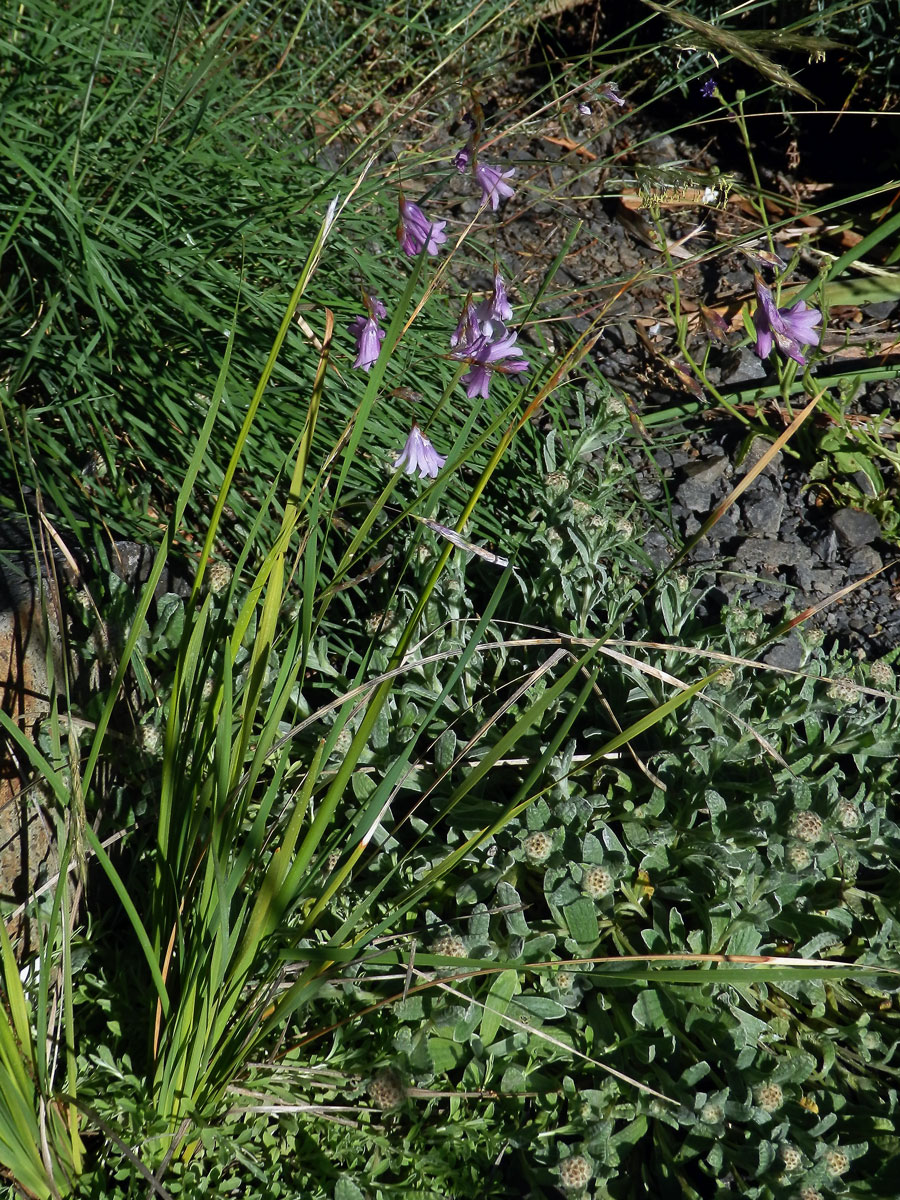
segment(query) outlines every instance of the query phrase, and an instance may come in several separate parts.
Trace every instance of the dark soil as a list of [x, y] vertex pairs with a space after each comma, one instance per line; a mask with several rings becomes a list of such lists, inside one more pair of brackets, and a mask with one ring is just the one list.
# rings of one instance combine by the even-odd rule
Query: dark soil
[[[713, 307], [731, 323], [726, 343], [711, 350], [709, 379], [730, 396], [741, 420], [700, 389], [679, 357], [670, 310], [673, 287], [651, 214], [621, 194], [635, 191], [635, 166], [675, 163], [706, 173], [717, 166], [715, 142], [702, 147], [653, 131], [636, 113], [611, 127], [620, 114], [615, 108], [581, 117], [574, 102], [564, 124], [545, 121], [525, 139], [503, 142], [503, 160], [518, 164], [518, 196], [496, 217], [496, 254], [514, 283], [513, 299], [525, 300], [539, 291], [577, 221], [583, 222], [539, 310], [534, 312], [551, 344], [569, 342], [602, 312], [604, 329], [592, 353], [600, 373], [633, 404], [645, 423], [629, 452], [649, 511], [668, 504], [669, 526], [650, 530], [644, 544], [659, 566], [670, 561], [784, 429], [806, 399], [795, 393], [793, 414], [760, 390], [778, 382], [771, 361], [762, 362], [748, 345], [739, 313], [753, 295], [753, 267], [741, 252], [722, 245], [757, 234], [760, 220], [747, 202], [733, 195], [721, 209], [697, 205], [661, 206], [660, 220], [671, 245], [703, 223], [702, 233], [685, 244], [701, 260], [678, 266], [682, 311], [692, 314], [692, 355], [701, 360], [709, 335], [700, 320], [699, 305]], [[823, 411], [776, 457], [690, 554], [689, 562], [702, 567], [696, 592], [702, 615], [715, 619], [724, 604], [737, 598], [760, 609], [776, 625], [790, 615], [825, 605], [810, 617], [843, 647], [874, 658], [900, 646], [900, 573], [896, 540], [885, 535], [874, 512], [893, 507], [898, 497], [889, 464], [880, 464], [890, 495], [877, 496], [864, 474], [849, 479], [851, 501], [812, 471], [819, 458], [818, 441], [831, 422]], [[823, 202], [815, 183], [789, 174], [779, 148], [756, 147], [764, 185], [785, 198], [770, 216], [791, 218], [777, 248], [785, 260], [796, 259], [791, 282], [803, 283], [850, 244], [847, 235], [822, 221], [804, 222], [802, 211]], [[899, 305], [881, 303], [833, 310], [813, 370], [818, 385], [837, 382], [865, 366], [900, 364], [897, 344]], [[900, 419], [900, 385], [892, 381], [860, 385], [845, 412], [850, 421], [875, 421], [889, 431]], [[467, 221], [477, 213], [478, 197], [460, 201], [456, 216]], [[483, 280], [467, 276], [467, 286], [491, 285], [487, 272]], [[854, 590], [826, 605], [825, 601], [853, 583]], [[554, 323], [554, 313], [566, 314], [564, 329]]]

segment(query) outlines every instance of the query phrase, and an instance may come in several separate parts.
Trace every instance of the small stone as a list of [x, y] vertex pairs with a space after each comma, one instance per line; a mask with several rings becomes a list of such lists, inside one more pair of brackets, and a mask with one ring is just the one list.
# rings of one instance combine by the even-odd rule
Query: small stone
[[766, 369], [762, 361], [752, 352], [748, 349], [744, 349], [734, 356], [733, 361], [728, 363], [727, 368], [723, 366], [722, 375], [722, 382], [726, 384], [733, 384], [763, 379], [766, 375]]
[[[771, 450], [773, 442], [757, 434], [752, 440], [739, 462], [739, 468], [741, 472], [749, 471], [758, 464], [765, 454]], [[767, 464], [763, 471], [770, 473], [775, 473], [781, 468], [783, 460], [783, 452], [779, 451]]]
[[728, 458], [723, 455], [717, 455], [687, 464], [684, 469], [686, 475], [696, 483], [708, 486], [712, 484], [724, 474], [729, 464]]
[[789, 543], [770, 538], [748, 538], [739, 547], [736, 557], [736, 562], [746, 569], [765, 567], [771, 569], [786, 566], [796, 567], [801, 564], [809, 564], [812, 560], [812, 553], [801, 543]]
[[877, 494], [876, 488], [873, 482], [865, 472], [861, 470], [854, 473], [852, 479], [862, 494], [871, 498], [875, 498]]
[[689, 479], [679, 486], [676, 493], [677, 499], [688, 511], [707, 513], [711, 506], [711, 491], [708, 487]]
[[794, 631], [785, 640], [778, 643], [766, 654], [763, 660], [769, 666], [792, 670], [797, 670], [802, 666], [804, 654], [803, 647], [798, 635]]
[[864, 545], [855, 550], [848, 563], [848, 574], [855, 576], [863, 576], [880, 570], [883, 565], [882, 556], [870, 545]]
[[871, 514], [855, 508], [846, 508], [836, 511], [831, 518], [831, 523], [843, 545], [852, 548], [864, 546], [874, 541], [881, 536], [881, 528], [877, 519]]
[[784, 495], [779, 492], [747, 505], [744, 511], [744, 518], [750, 533], [754, 536], [770, 536], [777, 535], [780, 527], [785, 505]]

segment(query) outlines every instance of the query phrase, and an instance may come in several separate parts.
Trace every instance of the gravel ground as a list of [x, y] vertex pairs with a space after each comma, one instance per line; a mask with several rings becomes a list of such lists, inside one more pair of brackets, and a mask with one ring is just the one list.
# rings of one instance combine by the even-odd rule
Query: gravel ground
[[[517, 143], [503, 142], [504, 160], [518, 163], [518, 195], [495, 217], [495, 250], [520, 303], [537, 294], [577, 220], [582, 223], [536, 316], [551, 318], [541, 331], [562, 343], [584, 330], [606, 305], [604, 331], [593, 352], [599, 371], [648, 418], [665, 410], [693, 409], [693, 415], [636, 435], [631, 457], [649, 508], [669, 504], [671, 527], [651, 529], [644, 544], [657, 565], [673, 556], [672, 528], [685, 544], [788, 424], [787, 414], [755, 393], [776, 380], [773, 368], [745, 346], [740, 310], [753, 293], [753, 266], [734, 249], [679, 270], [681, 302], [695, 332], [691, 350], [700, 358], [709, 336], [700, 322], [699, 305], [714, 307], [731, 326], [726, 345], [713, 344], [709, 374], [714, 385], [741, 396], [737, 406], [747, 423], [724, 411], [712, 396], [691, 389], [678, 377], [673, 322], [665, 304], [673, 292], [649, 213], [619, 195], [636, 176], [635, 166], [678, 162], [707, 173], [716, 166], [711, 152], [644, 127], [637, 116], [611, 130], [603, 113], [573, 117], [564, 128], [550, 122]], [[723, 605], [738, 598], [760, 609], [776, 624], [790, 614], [817, 607], [851, 584], [856, 587], [809, 618], [843, 647], [874, 658], [900, 646], [900, 574], [896, 539], [886, 535], [875, 514], [896, 505], [894, 478], [883, 462], [887, 493], [878, 497], [862, 472], [847, 480], [858, 488], [858, 508], [815, 471], [817, 439], [813, 436], [777, 455], [692, 552], [688, 561], [705, 567], [697, 592], [701, 612], [715, 618]], [[898, 361], [899, 305], [882, 303], [833, 309], [815, 372], [818, 378], [851, 368]], [[705, 223], [690, 248], [751, 236], [760, 223], [744, 201], [734, 197], [721, 209], [685, 206], [662, 210], [662, 224], [671, 243]], [[798, 257], [792, 279], [800, 283], [815, 276], [824, 254], [839, 254], [847, 244], [847, 233], [797, 218], [780, 245], [784, 258]], [[878, 420], [883, 430], [900, 421], [900, 386], [893, 381], [860, 386], [847, 410], [850, 420]], [[801, 201], [815, 186], [786, 172], [783, 163], [767, 164], [761, 156], [765, 185]], [[458, 288], [490, 286], [489, 274], [460, 263]], [[478, 199], [460, 199], [455, 215], [464, 222], [477, 215]], [[789, 667], [801, 651], [789, 641], [775, 650]], [[553, 312], [566, 313], [568, 332], [554, 334]], [[829, 424], [824, 412], [809, 419], [814, 434]], [[611, 168], [596, 165], [614, 155]]]

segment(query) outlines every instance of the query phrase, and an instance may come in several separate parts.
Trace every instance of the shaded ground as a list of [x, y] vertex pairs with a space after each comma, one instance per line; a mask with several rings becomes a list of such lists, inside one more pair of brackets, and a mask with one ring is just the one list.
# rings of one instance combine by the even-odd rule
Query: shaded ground
[[[536, 316], [550, 341], [572, 340], [553, 323], [552, 312], [565, 314], [567, 327], [581, 334], [601, 312], [604, 330], [592, 354], [602, 375], [634, 404], [647, 432], [635, 432], [633, 459], [643, 501], [667, 518], [646, 538], [645, 546], [659, 565], [670, 560], [807, 402], [802, 392], [793, 394], [794, 413], [779, 399], [773, 361], [762, 362], [747, 345], [740, 312], [753, 296], [753, 265], [732, 244], [758, 236], [761, 221], [748, 202], [734, 193], [718, 208], [662, 183], [657, 192], [659, 221], [678, 264], [681, 309], [689, 318], [691, 354], [701, 361], [711, 337], [701, 318], [700, 305], [713, 307], [730, 329], [710, 350], [708, 379], [731, 399], [734, 416], [698, 384], [679, 355], [670, 308], [673, 286], [652, 212], [640, 204], [639, 179], [666, 178], [667, 163], [698, 173], [698, 194], [716, 169], [714, 142], [704, 148], [654, 131], [638, 116], [609, 107], [581, 116], [574, 100], [560, 120], [541, 120], [538, 132], [503, 144], [503, 160], [518, 163], [518, 197], [496, 218], [496, 253], [515, 284], [513, 295], [521, 301], [537, 295], [577, 222], [582, 223]], [[896, 486], [890, 461], [878, 463], [886, 487], [878, 489], [861, 469], [834, 476], [822, 445], [827, 434], [856, 427], [890, 440], [900, 426], [900, 388], [895, 380], [849, 384], [858, 370], [898, 363], [898, 304], [884, 301], [833, 307], [813, 371], [817, 384], [829, 386], [820, 411], [698, 545], [688, 561], [706, 566], [696, 593], [703, 614], [715, 618], [724, 603], [739, 597], [775, 621], [819, 604], [851, 583], [858, 587], [811, 618], [845, 647], [874, 658], [900, 645], [899, 573], [894, 533]], [[783, 158], [768, 163], [765, 146], [756, 148], [764, 186], [784, 199], [769, 206], [769, 220], [784, 222], [775, 248], [785, 261], [795, 260], [791, 281], [800, 285], [861, 238], [856, 230], [801, 213], [823, 201], [823, 186], [787, 174]], [[476, 216], [478, 197], [460, 200], [455, 214], [462, 222]], [[467, 278], [469, 286], [490, 286], [486, 278]]]

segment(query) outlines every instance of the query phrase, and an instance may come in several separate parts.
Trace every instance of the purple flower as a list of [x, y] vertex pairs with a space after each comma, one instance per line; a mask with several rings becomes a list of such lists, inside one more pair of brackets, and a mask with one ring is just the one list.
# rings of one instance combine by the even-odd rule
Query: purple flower
[[625, 105], [625, 101], [618, 93], [618, 84], [611, 82], [602, 87], [599, 91], [600, 96], [616, 104], [621, 107]]
[[711, 77], [705, 81], [701, 87], [700, 92], [701, 97], [706, 98], [710, 98], [714, 95], [717, 86], [715, 79]]
[[[495, 326], [503, 327], [513, 316], [513, 311], [508, 299], [503, 279], [498, 271], [494, 271], [494, 292], [478, 304], [474, 309], [474, 314], [481, 326], [481, 332], [489, 337], [492, 335]], [[451, 340], [452, 345], [457, 344]]]
[[425, 247], [429, 255], [437, 255], [439, 246], [448, 240], [443, 231], [447, 221], [430, 222], [419, 206], [412, 202], [406, 201], [402, 193], [399, 198], [400, 221], [397, 229], [398, 239], [407, 256], [416, 257]]
[[380, 329], [376, 319], [358, 316], [348, 325], [348, 330], [356, 339], [357, 356], [352, 365], [356, 368], [369, 371], [376, 361], [379, 355], [382, 342], [385, 336], [385, 331]]
[[592, 109], [588, 103], [584, 102], [580, 102], [577, 107], [579, 114], [585, 117], [592, 115]]
[[363, 292], [363, 298], [369, 317], [358, 316], [347, 326], [348, 330], [356, 339], [357, 356], [352, 367], [369, 371], [377, 360], [385, 333], [378, 325], [378, 320], [386, 318], [386, 307], [376, 296]]
[[413, 475], [417, 469], [421, 478], [435, 478], [446, 461], [446, 457], [437, 453], [428, 437], [421, 432], [417, 423], [414, 420], [409, 436], [401, 453], [395, 458], [394, 470], [403, 468], [408, 475]]
[[755, 286], [759, 305], [753, 319], [757, 337], [755, 351], [760, 358], [767, 358], [774, 344], [782, 354], [804, 367], [807, 361], [802, 352], [803, 346], [818, 345], [820, 340], [816, 327], [821, 321], [821, 311], [806, 305], [805, 301], [799, 301], [790, 308], [778, 308], [771, 291], [757, 274]]
[[468, 167], [471, 151], [468, 145], [458, 151], [454, 159], [454, 165], [459, 173], [464, 174]]
[[476, 327], [469, 326], [467, 340], [458, 343], [452, 353], [452, 357], [470, 362], [470, 370], [460, 379], [470, 399], [480, 396], [487, 399], [492, 372], [497, 371], [506, 374], [518, 373], [529, 370], [529, 365], [521, 348], [515, 345], [517, 334], [509, 331], [501, 322], [491, 322], [489, 327], [478, 322]]
[[459, 322], [450, 339], [451, 348], [455, 348], [461, 344], [468, 344], [473, 342], [482, 334], [478, 319], [476, 307], [471, 302], [467, 302]]
[[515, 168], [502, 171], [498, 168], [479, 163], [474, 170], [475, 179], [482, 188], [481, 204], [485, 205], [490, 202], [492, 209], [496, 210], [502, 198], [514, 196], [515, 190], [504, 181], [512, 176], [515, 172]]

